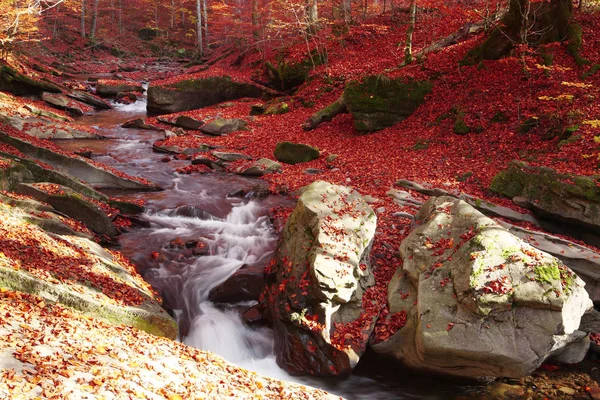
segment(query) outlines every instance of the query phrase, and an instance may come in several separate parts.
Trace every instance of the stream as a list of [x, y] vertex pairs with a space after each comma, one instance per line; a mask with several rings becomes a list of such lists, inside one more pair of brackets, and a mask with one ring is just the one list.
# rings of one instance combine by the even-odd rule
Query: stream
[[[336, 380], [291, 376], [277, 366], [273, 350], [273, 335], [271, 329], [264, 327], [250, 327], [244, 324], [238, 312], [254, 304], [217, 305], [207, 300], [210, 290], [225, 280], [244, 264], [258, 265], [267, 264], [273, 253], [278, 239], [268, 219], [268, 210], [274, 206], [294, 204], [288, 198], [273, 196], [262, 199], [229, 198], [226, 194], [236, 189], [252, 190], [260, 181], [223, 173], [186, 175], [173, 172], [176, 168], [189, 165], [189, 161], [161, 162], [165, 155], [151, 151], [153, 142], [164, 137], [163, 132], [120, 128], [121, 124], [130, 119], [146, 116], [146, 101], [140, 100], [130, 105], [115, 104], [114, 109], [77, 117], [76, 123], [96, 127], [107, 140], [75, 140], [54, 142], [65, 150], [73, 151], [81, 147], [93, 149], [94, 159], [132, 175], [144, 177], [166, 189], [160, 192], [132, 193], [108, 193], [128, 200], [145, 199], [146, 212], [140, 217], [149, 227], [133, 229], [119, 237], [120, 250], [138, 265], [142, 274], [164, 298], [166, 307], [172, 310], [180, 325], [180, 340], [188, 345], [211, 351], [238, 365], [265, 375], [320, 388], [349, 399], [447, 399], [474, 389], [448, 379], [420, 375], [378, 362], [360, 363], [355, 374], [346, 379]], [[174, 239], [189, 243], [200, 242], [205, 246], [203, 255], [194, 255], [190, 249], [170, 245]], [[153, 252], [159, 252], [164, 255], [157, 258]]]

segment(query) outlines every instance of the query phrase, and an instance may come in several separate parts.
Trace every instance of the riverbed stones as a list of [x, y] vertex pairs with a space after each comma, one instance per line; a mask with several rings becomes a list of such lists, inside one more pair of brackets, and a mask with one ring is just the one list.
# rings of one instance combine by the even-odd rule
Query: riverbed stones
[[222, 283], [218, 285], [210, 291], [209, 296], [210, 301], [218, 303], [236, 303], [246, 301], [257, 301], [263, 288], [265, 280], [264, 269], [265, 271], [265, 265], [243, 265], [230, 277]]
[[110, 80], [99, 80], [96, 87], [96, 93], [101, 96], [115, 96], [121, 92], [143, 92], [144, 89], [139, 83], [130, 81]]
[[74, 99], [79, 101], [90, 105], [98, 109], [111, 109], [112, 107], [110, 104], [102, 99], [84, 91], [79, 90], [75, 90], [67, 94], [67, 96]]
[[50, 205], [57, 211], [74, 219], [81, 222], [85, 225], [92, 231], [102, 235], [112, 236], [116, 236], [118, 232], [110, 217], [106, 213], [99, 205], [100, 203], [84, 196], [67, 187], [49, 183], [36, 183], [28, 184], [22, 183], [17, 186], [16, 190], [18, 193], [34, 197], [38, 200]]
[[389, 285], [388, 298], [391, 313], [406, 312], [406, 324], [388, 339], [372, 346], [376, 352], [396, 358], [410, 367], [472, 378], [487, 377], [521, 377], [531, 373], [546, 359], [580, 338], [582, 334], [578, 330], [582, 316], [592, 305], [582, 280], [559, 260], [522, 241], [463, 201], [446, 196], [429, 199], [414, 218], [420, 224], [401, 244], [402, 267], [398, 268]]
[[83, 115], [87, 110], [92, 110], [89, 106], [72, 99], [65, 95], [61, 94], [44, 92], [42, 95], [42, 100], [54, 107], [59, 109], [64, 110], [74, 115], [79, 116]]
[[[364, 351], [374, 320], [358, 321], [363, 313], [363, 294], [375, 282], [369, 262], [369, 255], [376, 228], [376, 215], [360, 195], [349, 188], [318, 180], [304, 189], [296, 207], [287, 221], [280, 240], [274, 262], [267, 278], [268, 285], [266, 289], [267, 301], [275, 332], [275, 346], [278, 364], [293, 374], [309, 374], [325, 376], [345, 375], [350, 373]], [[347, 328], [357, 323], [357, 331]]]
[[0, 132], [0, 143], [5, 143], [17, 149], [27, 157], [36, 160], [41, 161], [53, 167], [58, 171], [85, 182], [91, 186], [104, 189], [141, 190], [161, 190], [159, 187], [151, 183], [147, 183], [136, 180], [124, 174], [116, 173], [93, 164], [88, 160], [81, 158], [70, 157], [59, 152], [50, 149], [46, 147], [36, 145], [31, 142]]
[[283, 166], [281, 164], [275, 161], [265, 158], [261, 158], [248, 166], [240, 167], [237, 171], [238, 174], [246, 176], [259, 177], [264, 175], [279, 172]]
[[319, 150], [311, 146], [305, 144], [289, 142], [278, 142], [274, 151], [275, 158], [280, 161], [291, 165], [312, 161], [320, 156]]

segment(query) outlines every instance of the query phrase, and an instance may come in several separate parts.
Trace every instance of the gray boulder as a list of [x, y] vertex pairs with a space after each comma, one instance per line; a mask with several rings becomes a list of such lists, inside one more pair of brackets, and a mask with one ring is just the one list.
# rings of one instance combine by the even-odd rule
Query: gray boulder
[[276, 146], [274, 153], [275, 158], [280, 161], [291, 165], [307, 162], [315, 159], [320, 156], [319, 150], [311, 146], [299, 143], [285, 142], [279, 142]]
[[200, 127], [200, 131], [203, 133], [214, 136], [219, 136], [234, 132], [245, 128], [247, 124], [246, 121], [239, 119], [224, 119], [218, 118], [205, 124]]
[[219, 77], [213, 77], [184, 80], [173, 84], [150, 86], [148, 90], [148, 111], [155, 113], [167, 114], [201, 108], [225, 101], [249, 97], [252, 98], [260, 98], [272, 95], [272, 91], [264, 87], [251, 83], [234, 81], [228, 76], [223, 76]]
[[530, 374], [545, 360], [570, 344], [582, 338], [578, 330], [582, 316], [592, 305], [582, 280], [559, 260], [522, 241], [463, 201], [448, 197], [437, 197], [426, 202], [415, 218], [421, 224], [401, 243], [400, 252], [403, 262], [389, 284], [388, 299], [391, 313], [406, 312], [406, 324], [386, 340], [372, 345], [376, 352], [394, 357], [408, 366], [448, 374], [473, 378], [486, 377], [520, 377]]
[[350, 373], [364, 351], [373, 328], [375, 316], [366, 316], [363, 307], [363, 296], [366, 290], [375, 283], [369, 261], [369, 255], [376, 228], [376, 215], [359, 194], [346, 187], [334, 185], [323, 181], [317, 181], [305, 188], [285, 226], [278, 247], [274, 264], [270, 266], [269, 284], [266, 289], [268, 308], [274, 324], [277, 361], [284, 368], [294, 374], [309, 374], [325, 376], [345, 375]]

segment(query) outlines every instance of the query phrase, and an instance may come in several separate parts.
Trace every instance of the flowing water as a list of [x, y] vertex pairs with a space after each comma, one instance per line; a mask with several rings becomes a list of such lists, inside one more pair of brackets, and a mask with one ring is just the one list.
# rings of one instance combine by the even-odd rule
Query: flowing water
[[[120, 236], [121, 251], [137, 263], [143, 275], [165, 299], [165, 305], [173, 311], [180, 325], [180, 340], [189, 345], [217, 353], [229, 361], [268, 376], [294, 381], [324, 389], [349, 399], [404, 399], [421, 398], [440, 399], [449, 398], [462, 391], [456, 384], [435, 378], [419, 376], [377, 363], [358, 367], [366, 376], [353, 375], [346, 380], [331, 380], [291, 377], [277, 366], [273, 352], [273, 333], [266, 327], [249, 327], [242, 321], [239, 311], [251, 307], [253, 302], [231, 306], [218, 306], [207, 300], [210, 290], [225, 280], [244, 264], [257, 265], [267, 264], [273, 253], [277, 238], [268, 218], [268, 210], [276, 205], [291, 204], [290, 200], [276, 196], [255, 200], [226, 197], [234, 189], [252, 190], [260, 181], [226, 174], [184, 175], [172, 172], [178, 167], [189, 165], [189, 161], [160, 162], [165, 155], [152, 152], [152, 143], [164, 136], [162, 132], [120, 128], [120, 124], [127, 120], [146, 116], [146, 104], [143, 100], [130, 105], [115, 105], [114, 109], [80, 117], [77, 123], [97, 127], [107, 140], [82, 140], [57, 142], [62, 148], [72, 151], [84, 146], [93, 149], [95, 159], [130, 174], [143, 177], [158, 184], [166, 190], [160, 192], [121, 194], [126, 199], [144, 198], [148, 209], [141, 218], [148, 226], [134, 229]], [[205, 246], [203, 256], [196, 256], [188, 249], [169, 245], [177, 237], [184, 242], [199, 241]], [[158, 259], [152, 252], [163, 253]]]

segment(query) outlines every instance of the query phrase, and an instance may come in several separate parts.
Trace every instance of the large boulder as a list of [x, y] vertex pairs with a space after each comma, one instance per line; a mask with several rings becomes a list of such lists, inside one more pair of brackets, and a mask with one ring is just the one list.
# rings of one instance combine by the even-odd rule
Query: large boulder
[[312, 161], [320, 156], [319, 150], [311, 146], [299, 143], [285, 142], [278, 142], [274, 151], [275, 158], [280, 161], [291, 165]]
[[472, 378], [487, 377], [521, 377], [531, 373], [545, 360], [569, 345], [585, 338], [585, 333], [578, 331], [582, 315], [593, 306], [582, 280], [558, 259], [533, 247], [519, 239], [463, 201], [449, 197], [438, 197], [427, 200], [415, 218], [420, 224], [402, 243], [400, 249], [402, 263], [389, 284], [388, 301], [391, 313], [406, 312], [406, 323], [386, 340], [372, 345], [376, 352], [394, 357], [411, 367]]
[[359, 194], [346, 187], [334, 185], [323, 181], [317, 181], [305, 188], [283, 231], [274, 261], [268, 273], [266, 292], [268, 306], [275, 332], [275, 345], [278, 363], [292, 374], [309, 374], [325, 376], [349, 374], [364, 351], [374, 324], [374, 316], [365, 316], [363, 306], [363, 296], [368, 288], [374, 285], [374, 279], [369, 262], [369, 254], [376, 227], [376, 215]]
[[261, 98], [269, 95], [270, 91], [263, 87], [251, 83], [234, 81], [228, 76], [213, 77], [184, 80], [176, 83], [150, 86], [148, 90], [148, 103], [147, 108], [149, 112], [163, 114], [185, 111], [205, 107], [225, 101], [248, 97], [255, 98]]
[[542, 216], [548, 216], [600, 232], [600, 189], [598, 185], [600, 181], [600, 176], [582, 176], [571, 174], [561, 174], [548, 167], [533, 167], [523, 162], [513, 161], [506, 170], [502, 171], [495, 176], [490, 187], [492, 191], [515, 200]]
[[355, 121], [355, 126], [358, 131], [376, 131], [393, 125], [407, 118], [425, 101], [425, 97], [432, 89], [432, 84], [428, 81], [406, 81], [400, 78], [394, 79], [378, 75], [366, 77], [361, 81], [354, 81], [349, 83], [344, 91], [343, 98], [346, 108], [352, 115]]

